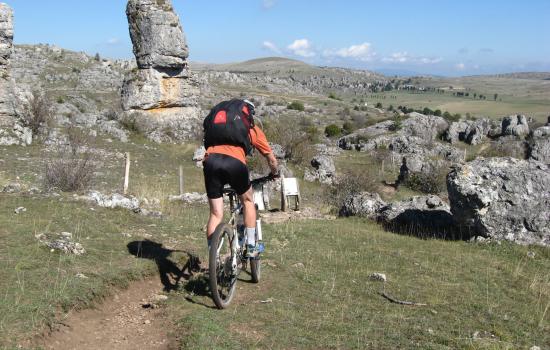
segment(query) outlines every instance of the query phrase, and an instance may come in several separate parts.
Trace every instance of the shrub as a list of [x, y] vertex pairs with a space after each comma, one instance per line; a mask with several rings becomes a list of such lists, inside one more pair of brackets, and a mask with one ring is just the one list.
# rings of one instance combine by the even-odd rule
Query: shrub
[[325, 127], [325, 135], [328, 137], [335, 137], [340, 135], [341, 134], [341, 130], [338, 126], [334, 124], [331, 124]]
[[354, 170], [348, 170], [338, 175], [334, 185], [328, 188], [325, 192], [326, 202], [337, 210], [341, 208], [345, 200], [349, 195], [353, 195], [362, 192], [370, 192], [372, 193], [377, 192], [379, 185], [378, 177], [374, 168], [369, 166], [365, 166], [360, 169]]
[[63, 96], [59, 96], [56, 101], [57, 101], [57, 103], [61, 104], [65, 102], [64, 98]]
[[264, 124], [264, 130], [269, 141], [280, 145], [284, 148], [286, 153], [285, 157], [290, 161], [296, 164], [308, 164], [314, 155], [314, 150], [310, 145], [316, 142], [318, 137], [318, 131], [314, 124], [305, 117], [298, 124], [294, 121], [286, 119], [281, 119]]
[[44, 181], [46, 189], [57, 189], [66, 192], [72, 192], [82, 190], [88, 188], [92, 181], [93, 175], [95, 168], [93, 156], [89, 149], [89, 137], [82, 131], [71, 126], [68, 131], [68, 146], [61, 148], [58, 152], [56, 157], [46, 161]]
[[342, 131], [345, 134], [349, 134], [353, 132], [354, 131], [354, 127], [353, 123], [347, 121], [343, 124]]
[[383, 108], [383, 106], [381, 102], [377, 102], [375, 105], [375, 108], [379, 108], [379, 109]]
[[304, 111], [304, 105], [302, 102], [298, 101], [294, 101], [287, 106], [287, 107], [289, 110], [293, 110]]
[[21, 104], [23, 105], [23, 110], [19, 117], [24, 126], [31, 129], [33, 136], [40, 135], [45, 127], [51, 126], [53, 120], [53, 116], [51, 102], [44, 94], [35, 91], [31, 93], [26, 103]]
[[432, 173], [428, 174], [419, 172], [412, 173], [406, 178], [405, 182], [405, 186], [413, 190], [429, 194], [437, 194], [442, 192], [446, 190], [446, 177], [448, 172], [445, 166], [437, 169]]

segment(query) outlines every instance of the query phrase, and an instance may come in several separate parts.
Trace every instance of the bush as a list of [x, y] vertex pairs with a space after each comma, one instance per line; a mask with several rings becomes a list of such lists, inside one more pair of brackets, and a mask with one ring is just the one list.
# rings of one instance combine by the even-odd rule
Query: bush
[[282, 119], [264, 123], [264, 130], [269, 141], [281, 145], [285, 149], [286, 153], [285, 157], [293, 163], [308, 165], [314, 154], [314, 149], [310, 146], [317, 141], [318, 135], [318, 130], [308, 119], [304, 118], [296, 125], [295, 120], [291, 121], [287, 119]]
[[25, 104], [23, 102], [23, 110], [19, 117], [24, 126], [28, 128], [32, 131], [33, 136], [40, 135], [45, 127], [51, 126], [53, 120], [52, 105], [49, 99], [44, 95], [34, 90]]
[[437, 194], [442, 192], [446, 190], [446, 177], [448, 172], [446, 168], [442, 167], [443, 168], [436, 169], [433, 173], [429, 174], [423, 173], [412, 173], [406, 178], [405, 182], [405, 186], [413, 190], [429, 194]]
[[57, 189], [66, 192], [70, 192], [79, 191], [88, 188], [92, 181], [93, 175], [95, 168], [93, 155], [89, 150], [89, 137], [82, 131], [71, 126], [68, 131], [68, 146], [64, 147], [58, 151], [56, 158], [51, 159], [46, 162], [44, 181], [46, 189]]
[[383, 108], [383, 106], [381, 102], [377, 102], [375, 105], [375, 109], [376, 108], [380, 109]]
[[329, 92], [328, 98], [340, 101], [343, 100], [332, 92], [330, 94]]
[[372, 193], [377, 192], [379, 185], [378, 177], [374, 168], [367, 166], [365, 166], [360, 169], [354, 170], [348, 170], [338, 175], [334, 185], [328, 188], [325, 193], [326, 201], [338, 211], [344, 203], [346, 197], [363, 192], [370, 192]]
[[340, 135], [341, 134], [341, 130], [338, 126], [334, 124], [331, 124], [325, 127], [325, 135], [328, 137], [335, 137]]
[[347, 121], [343, 124], [342, 131], [345, 134], [349, 134], [353, 132], [354, 131], [354, 127], [353, 123]]
[[287, 106], [287, 107], [289, 110], [293, 110], [304, 111], [304, 105], [302, 102], [298, 101], [294, 101]]

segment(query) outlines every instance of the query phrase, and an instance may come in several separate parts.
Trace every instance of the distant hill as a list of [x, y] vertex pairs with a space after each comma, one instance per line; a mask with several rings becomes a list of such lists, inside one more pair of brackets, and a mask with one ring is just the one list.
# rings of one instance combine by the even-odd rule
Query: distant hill
[[513, 73], [509, 73], [489, 75], [485, 75], [475, 76], [476, 77], [482, 77], [499, 78], [518, 79], [541, 80], [550, 80], [550, 72], [517, 72]]

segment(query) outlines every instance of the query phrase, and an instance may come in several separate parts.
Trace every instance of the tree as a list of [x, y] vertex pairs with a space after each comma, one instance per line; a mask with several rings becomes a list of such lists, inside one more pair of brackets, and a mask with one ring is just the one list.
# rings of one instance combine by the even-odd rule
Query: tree
[[96, 53], [95, 58], [94, 56], [95, 61], [98, 61], [98, 63], [101, 59], [100, 55], [98, 54], [100, 53]]
[[494, 101], [496, 101], [498, 97], [498, 95], [496, 92], [494, 95]]
[[379, 108], [379, 109], [383, 108], [383, 106], [381, 102], [377, 102], [375, 106], [375, 108]]

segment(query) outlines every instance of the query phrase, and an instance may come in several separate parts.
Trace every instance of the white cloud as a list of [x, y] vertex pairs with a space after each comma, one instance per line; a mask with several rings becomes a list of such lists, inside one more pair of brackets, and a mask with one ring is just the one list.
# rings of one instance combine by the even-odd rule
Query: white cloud
[[455, 65], [455, 68], [458, 70], [464, 70], [466, 67], [464, 63], [459, 63]]
[[262, 43], [262, 47], [267, 50], [278, 54], [281, 54], [281, 50], [273, 43], [269, 41], [265, 41]]
[[411, 58], [409, 54], [405, 51], [403, 52], [397, 52], [392, 54], [388, 57], [384, 57], [382, 60], [383, 62], [398, 63], [403, 63], [408, 62]]
[[306, 39], [297, 39], [291, 44], [286, 48], [293, 54], [297, 56], [306, 57], [312, 57], [316, 55], [314, 51], [311, 47], [311, 43]]
[[376, 53], [372, 52], [371, 47], [371, 43], [364, 43], [355, 45], [351, 45], [350, 47], [333, 50], [324, 50], [324, 56], [331, 57], [349, 58], [362, 61], [369, 61], [373, 59], [376, 55]]
[[433, 64], [438, 63], [442, 61], [442, 57], [430, 57], [414, 56], [405, 51], [399, 52], [394, 53], [387, 57], [382, 58], [382, 62], [395, 63], [403, 63], [424, 64]]
[[277, 0], [262, 0], [262, 7], [265, 9], [270, 9], [275, 5], [276, 1]]
[[120, 39], [118, 38], [111, 38], [107, 40], [107, 44], [111, 45], [115, 45], [120, 43]]

